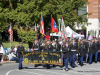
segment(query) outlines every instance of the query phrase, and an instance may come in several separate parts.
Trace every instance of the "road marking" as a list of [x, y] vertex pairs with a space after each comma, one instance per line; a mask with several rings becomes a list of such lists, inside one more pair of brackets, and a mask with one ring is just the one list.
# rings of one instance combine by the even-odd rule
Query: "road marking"
[[45, 75], [43, 74], [32, 72], [24, 71], [20, 70], [15, 70], [17, 71], [29, 73], [34, 74], [41, 75]]
[[42, 69], [40, 70], [36, 69], [34, 70], [43, 71], [51, 73], [63, 75], [67, 75], [68, 74], [64, 74], [51, 71], [43, 70]]
[[5, 74], [8, 75], [13, 71], [15, 70], [10, 70], [12, 71], [9, 71]]

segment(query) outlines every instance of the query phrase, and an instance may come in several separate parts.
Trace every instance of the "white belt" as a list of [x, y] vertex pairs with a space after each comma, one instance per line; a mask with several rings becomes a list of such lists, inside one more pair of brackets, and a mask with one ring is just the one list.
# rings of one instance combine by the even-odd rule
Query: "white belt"
[[33, 49], [36, 50], [38, 50], [38, 48]]
[[70, 50], [73, 51], [77, 51], [75, 50]]

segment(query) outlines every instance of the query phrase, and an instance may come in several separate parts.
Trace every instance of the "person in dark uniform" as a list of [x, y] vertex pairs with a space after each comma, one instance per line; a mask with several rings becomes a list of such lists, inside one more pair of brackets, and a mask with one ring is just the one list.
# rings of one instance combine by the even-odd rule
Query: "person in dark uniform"
[[57, 50], [55, 51], [60, 51], [61, 49], [61, 45], [59, 41], [57, 43]]
[[98, 43], [96, 38], [94, 42], [95, 46], [95, 63], [97, 63], [98, 59]]
[[45, 48], [46, 44], [46, 41], [43, 41], [40, 45], [40, 51], [45, 51], [46, 49], [45, 50], [46, 46]]
[[52, 51], [56, 51], [57, 49], [57, 43], [54, 41], [53, 40], [52, 47]]
[[85, 46], [83, 42], [81, 41], [79, 45], [79, 52], [80, 58], [79, 63], [82, 67], [83, 65], [83, 59], [85, 55]]
[[100, 38], [98, 38], [98, 59], [100, 63]]
[[17, 51], [16, 55], [17, 53], [16, 57], [17, 56], [19, 60], [19, 70], [23, 68], [22, 65], [23, 57], [23, 53], [25, 50], [23, 46], [22, 47], [22, 42], [20, 42], [20, 46], [18, 46]]
[[[34, 52], [40, 51], [40, 44], [36, 38], [35, 40], [35, 44], [34, 42], [33, 48]], [[37, 67], [41, 64], [35, 64], [34, 67]]]
[[35, 42], [33, 48], [34, 51], [40, 51], [40, 45], [38, 41], [39, 40], [35, 40]]
[[89, 45], [88, 41], [85, 40], [87, 39], [83, 39], [83, 43], [85, 46], [85, 56], [84, 56], [86, 60], [86, 63], [88, 58], [88, 53]]
[[70, 49], [68, 45], [68, 43], [66, 43], [66, 44], [62, 46], [62, 50], [64, 55], [64, 59], [65, 67], [65, 71], [68, 71], [68, 63], [70, 56]]
[[75, 40], [73, 39], [70, 45], [71, 53], [70, 51], [71, 54], [70, 61], [72, 68], [75, 68], [76, 65], [75, 64], [76, 55], [77, 51], [76, 50], [77, 48]]
[[89, 60], [89, 64], [93, 63], [92, 62], [92, 58], [94, 53], [95, 48], [94, 41], [93, 39], [90, 43], [89, 41], [89, 48], [88, 52]]
[[46, 51], [52, 51], [52, 45], [50, 41], [51, 40], [47, 40], [47, 43], [45, 47]]

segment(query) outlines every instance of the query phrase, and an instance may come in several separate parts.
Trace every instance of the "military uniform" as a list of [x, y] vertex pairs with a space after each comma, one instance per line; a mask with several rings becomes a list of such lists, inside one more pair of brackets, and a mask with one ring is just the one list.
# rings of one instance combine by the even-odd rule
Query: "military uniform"
[[40, 51], [45, 51], [45, 45], [46, 44], [42, 43], [40, 45]]
[[68, 63], [70, 56], [70, 48], [68, 46], [64, 45], [63, 44], [62, 49], [64, 55], [63, 59], [64, 57], [65, 69], [67, 72], [68, 70]]
[[76, 49], [77, 49], [76, 43], [75, 42], [71, 44], [70, 47], [71, 50], [70, 55], [70, 62], [72, 67], [73, 67], [74, 69], [75, 65], [76, 53], [77, 53]]
[[89, 58], [89, 64], [93, 63], [92, 62], [92, 58], [94, 53], [95, 47], [94, 43], [92, 42], [93, 43], [89, 43], [89, 50], [88, 54]]
[[48, 44], [45, 46], [45, 50], [48, 51], [52, 51], [52, 44]]
[[18, 57], [19, 61], [19, 69], [22, 69], [22, 65], [23, 57], [23, 53], [25, 50], [23, 46], [18, 46], [16, 54], [18, 54], [16, 56]]
[[52, 51], [57, 51], [57, 44], [52, 44]]
[[80, 44], [79, 47], [79, 52], [80, 58], [79, 63], [82, 67], [83, 65], [83, 59], [85, 55], [85, 49], [86, 49], [84, 44]]
[[97, 63], [98, 57], [98, 43], [96, 42], [94, 42], [95, 50], [94, 48], [95, 54], [95, 63]]
[[34, 51], [39, 51], [40, 49], [40, 45], [41, 44], [37, 43], [33, 46]]

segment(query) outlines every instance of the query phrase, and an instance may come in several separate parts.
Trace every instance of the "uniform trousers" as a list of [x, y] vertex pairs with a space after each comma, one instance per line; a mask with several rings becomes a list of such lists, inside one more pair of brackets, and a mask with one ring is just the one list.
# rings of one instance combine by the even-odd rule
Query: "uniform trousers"
[[95, 54], [95, 62], [97, 62], [98, 58], [98, 51], [96, 51]]
[[89, 55], [89, 63], [92, 63], [92, 60], [93, 54], [89, 54], [88, 57]]
[[65, 68], [68, 69], [68, 64], [69, 58], [64, 58]]
[[76, 54], [73, 54], [73, 57], [71, 63], [72, 63], [72, 67], [75, 67], [75, 64]]
[[83, 60], [84, 56], [80, 56], [80, 60], [79, 61], [81, 65], [83, 64]]
[[21, 57], [19, 57], [19, 68], [22, 68], [22, 64], [23, 58]]

